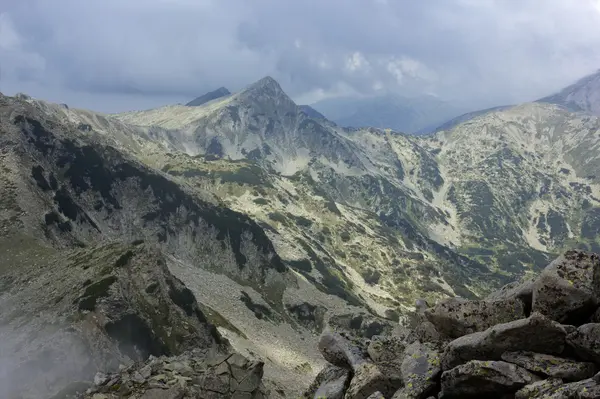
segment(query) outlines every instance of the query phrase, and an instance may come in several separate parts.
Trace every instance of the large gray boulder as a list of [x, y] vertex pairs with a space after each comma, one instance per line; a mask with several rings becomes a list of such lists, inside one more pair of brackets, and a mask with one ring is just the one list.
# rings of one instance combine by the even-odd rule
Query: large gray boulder
[[556, 378], [552, 378], [545, 380], [537, 381], [524, 387], [518, 391], [515, 395], [515, 399], [524, 399], [541, 398], [545, 398], [550, 394], [556, 391], [560, 386], [564, 385], [563, 380]]
[[506, 352], [501, 356], [502, 360], [515, 364], [528, 370], [535, 373], [544, 375], [548, 377], [559, 378], [568, 381], [577, 381], [592, 377], [596, 371], [596, 366], [590, 362], [581, 362], [549, 355], [523, 351], [518, 352]]
[[319, 373], [307, 391], [304, 393], [303, 398], [308, 399], [328, 398], [329, 399], [341, 399], [344, 397], [345, 391], [350, 379], [351, 375], [349, 370], [332, 365], [328, 365]]
[[378, 366], [372, 363], [363, 363], [354, 368], [354, 375], [346, 392], [345, 399], [365, 399], [374, 393], [379, 392], [388, 398], [401, 387], [402, 381], [398, 378], [382, 372]]
[[447, 370], [471, 360], [499, 360], [504, 352], [517, 351], [530, 351], [549, 354], [559, 354], [564, 350], [567, 332], [563, 326], [550, 320], [539, 313], [533, 313], [529, 318], [496, 325], [485, 331], [463, 336], [449, 343], [442, 357], [442, 369]]
[[325, 360], [334, 365], [346, 368], [353, 370], [360, 365], [367, 362], [363, 351], [349, 340], [340, 334], [329, 330], [327, 330], [322, 333], [318, 344], [318, 348]]
[[394, 399], [405, 398], [417, 399], [424, 398], [435, 389], [439, 375], [441, 372], [440, 359], [440, 355], [431, 345], [415, 342], [406, 348], [403, 361], [401, 366], [401, 370], [404, 387], [394, 395]]
[[581, 358], [593, 361], [600, 364], [600, 324], [594, 323], [589, 324], [585, 324], [581, 326], [567, 336], [567, 342], [570, 347], [572, 347]]
[[407, 345], [405, 340], [401, 337], [397, 336], [376, 336], [372, 338], [367, 350], [370, 358], [376, 363], [383, 362], [396, 362], [401, 363], [405, 349]]
[[489, 301], [472, 301], [459, 298], [451, 298], [440, 302], [433, 307], [425, 311], [425, 317], [435, 326], [437, 331], [452, 338], [457, 338], [461, 336], [476, 332], [483, 331], [496, 324], [508, 322], [526, 317], [523, 301], [513, 298], [505, 299], [491, 302]]
[[525, 386], [539, 380], [539, 377], [520, 367], [513, 364], [500, 361], [482, 361], [474, 360], [443, 373], [441, 379], [441, 391], [440, 398], [480, 398], [492, 395], [498, 395], [504, 393], [513, 393]]
[[511, 299], [517, 299], [522, 302], [527, 316], [531, 313], [532, 305], [533, 288], [536, 279], [533, 277], [527, 277], [518, 281], [512, 282], [489, 294], [484, 300], [492, 302]]
[[529, 385], [517, 392], [515, 396], [516, 399], [596, 399], [600, 398], [600, 384], [593, 378], [583, 380], [566, 384], [561, 383], [560, 380], [555, 379], [543, 381]]
[[553, 320], [566, 324], [580, 324], [588, 320], [598, 306], [598, 300], [600, 296], [600, 255], [572, 250], [567, 252], [555, 260], [543, 270], [533, 287], [532, 303], [532, 311], [541, 313]]

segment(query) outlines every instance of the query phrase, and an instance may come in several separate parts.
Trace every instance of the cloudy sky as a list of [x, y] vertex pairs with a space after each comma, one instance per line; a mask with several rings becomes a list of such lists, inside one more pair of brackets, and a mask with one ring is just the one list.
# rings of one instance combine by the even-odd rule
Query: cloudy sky
[[0, 89], [5, 95], [20, 92], [57, 102], [109, 112], [151, 107], [167, 103], [184, 102], [222, 85], [234, 91], [266, 75], [272, 75], [292, 97], [300, 102], [311, 102], [325, 97], [355, 95], [371, 95], [385, 91], [410, 95], [428, 93], [447, 99], [485, 106], [526, 101], [548, 94], [600, 68], [600, 0], [175, 0], [0, 0]]

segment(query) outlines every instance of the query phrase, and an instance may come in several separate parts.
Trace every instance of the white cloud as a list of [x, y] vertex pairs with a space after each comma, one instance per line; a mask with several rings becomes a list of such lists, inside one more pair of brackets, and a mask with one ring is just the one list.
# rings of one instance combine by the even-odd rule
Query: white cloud
[[314, 92], [325, 96], [342, 91], [368, 95], [381, 90], [403, 92], [434, 92], [442, 98], [461, 98], [484, 106], [508, 102], [525, 101], [548, 94], [600, 67], [600, 0], [434, 0], [422, 1], [306, 0], [301, 2], [290, 0], [94, 0], [10, 0], [2, 4], [4, 14], [0, 15], [0, 59], [4, 81], [17, 88], [32, 80], [47, 93], [51, 90], [111, 94], [142, 93], [160, 98], [191, 97], [220, 86], [236, 90], [266, 75], [273, 75], [291, 95], [302, 98]]

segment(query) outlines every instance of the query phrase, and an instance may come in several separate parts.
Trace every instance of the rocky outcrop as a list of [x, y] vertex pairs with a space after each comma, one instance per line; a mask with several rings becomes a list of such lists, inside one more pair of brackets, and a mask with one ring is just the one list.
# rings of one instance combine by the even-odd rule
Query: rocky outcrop
[[495, 301], [472, 301], [456, 298], [451, 298], [435, 305], [432, 309], [428, 309], [425, 313], [426, 318], [434, 325], [439, 332], [445, 334], [450, 337], [455, 338], [475, 332], [482, 331], [496, 324], [503, 323], [523, 318], [525, 315], [524, 304], [519, 300], [511, 298], [503, 299]]
[[[362, 346], [365, 338], [355, 338], [347, 330], [334, 335], [327, 333], [322, 336], [320, 347], [326, 360], [346, 368], [351, 379], [343, 397], [348, 399], [375, 397], [392, 399], [465, 398], [551, 398], [560, 399], [600, 397], [600, 373], [596, 374], [600, 365], [600, 324], [591, 323], [583, 324], [598, 310], [599, 298], [595, 281], [600, 275], [600, 263], [597, 255], [576, 251], [569, 251], [552, 263], [536, 278], [510, 284], [491, 294], [484, 300], [471, 301], [456, 298], [445, 300], [423, 311], [423, 302], [419, 300], [416, 329], [410, 331], [397, 327], [388, 335], [373, 336], [366, 350]], [[327, 381], [318, 381], [322, 387], [327, 387]], [[560, 324], [568, 321], [574, 324]]]
[[96, 371], [115, 372], [121, 365], [128, 365], [146, 360], [150, 356], [173, 356], [193, 349], [206, 356], [229, 352], [229, 344], [207, 320], [189, 289], [168, 270], [168, 259], [155, 247], [139, 241], [131, 244], [115, 243], [49, 255], [4, 275], [13, 283], [5, 289], [0, 297], [0, 305], [3, 310], [1, 325], [3, 366], [1, 397], [8, 397], [15, 391], [26, 397], [39, 397], [41, 392], [49, 396], [59, 391], [74, 381], [90, 381]]
[[527, 350], [544, 353], [559, 354], [564, 350], [567, 332], [564, 327], [546, 318], [538, 313], [534, 313], [528, 318], [494, 326], [485, 331], [463, 336], [449, 343], [444, 353], [441, 366], [446, 370], [471, 360], [499, 360], [504, 352], [510, 351]]
[[238, 398], [258, 399], [267, 398], [267, 393], [261, 382], [263, 374], [263, 363], [249, 360], [238, 354], [227, 355], [211, 358], [206, 358], [203, 353], [194, 351], [175, 357], [151, 357], [145, 362], [135, 364], [129, 367], [123, 368], [116, 373], [108, 374], [97, 374], [95, 378], [95, 384], [85, 392], [81, 399], [114, 399], [126, 397], [133, 397], [143, 399], [162, 399], [207, 398], [221, 399]]
[[545, 268], [535, 283], [533, 289], [533, 306], [532, 311], [541, 313], [553, 320], [567, 324], [581, 323], [589, 319], [597, 308], [600, 291], [600, 256], [576, 251], [568, 251]]
[[518, 365], [534, 373], [543, 375], [549, 378], [559, 378], [568, 381], [577, 381], [592, 377], [595, 373], [597, 368], [594, 363], [588, 362], [575, 361], [571, 359], [562, 358], [550, 355], [542, 354], [531, 352], [505, 352], [501, 357], [504, 361]]
[[483, 361], [473, 360], [463, 365], [456, 367], [451, 370], [444, 372], [441, 379], [441, 398], [456, 398], [488, 396], [514, 392], [527, 385], [538, 380], [538, 377], [524, 369], [515, 365], [501, 361]]

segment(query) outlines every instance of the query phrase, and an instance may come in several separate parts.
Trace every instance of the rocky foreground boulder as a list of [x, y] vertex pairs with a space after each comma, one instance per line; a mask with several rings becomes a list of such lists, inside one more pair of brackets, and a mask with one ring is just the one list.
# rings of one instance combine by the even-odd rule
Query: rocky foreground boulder
[[600, 398], [600, 325], [598, 319], [600, 300], [600, 255], [579, 251], [568, 251], [549, 265], [538, 277], [511, 283], [481, 300], [450, 298], [430, 307], [420, 299], [417, 304], [419, 323], [411, 332], [399, 328], [365, 340], [356, 337], [346, 330], [330, 328], [323, 333], [319, 347], [325, 359], [333, 364], [322, 371], [304, 397], [314, 399], [326, 397], [351, 399], [382, 398], [388, 399], [507, 398]]

